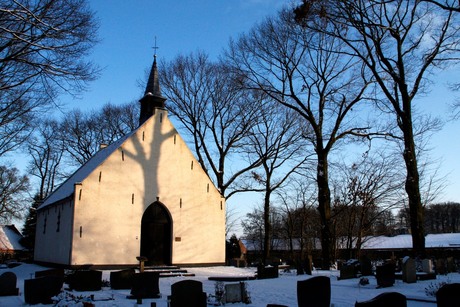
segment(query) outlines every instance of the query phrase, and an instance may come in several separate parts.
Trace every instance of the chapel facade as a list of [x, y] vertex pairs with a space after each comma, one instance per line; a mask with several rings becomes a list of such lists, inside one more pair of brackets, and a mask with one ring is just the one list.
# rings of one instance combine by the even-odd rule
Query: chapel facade
[[137, 264], [137, 256], [147, 257], [147, 265], [220, 265], [225, 263], [225, 201], [192, 153], [169, 119], [160, 87], [155, 56], [144, 96], [140, 100], [141, 108], [138, 128], [119, 140], [101, 149], [49, 196], [37, 210], [36, 242], [33, 259], [38, 263], [71, 267], [89, 265], [101, 267], [130, 266]]

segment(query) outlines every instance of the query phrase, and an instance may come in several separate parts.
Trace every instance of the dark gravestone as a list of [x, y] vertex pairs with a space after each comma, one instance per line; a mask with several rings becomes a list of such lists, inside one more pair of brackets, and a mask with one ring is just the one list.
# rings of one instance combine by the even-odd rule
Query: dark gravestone
[[142, 273], [138, 273], [134, 274], [133, 278], [133, 282], [131, 290], [131, 296], [128, 297], [130, 298], [140, 299], [145, 298], [160, 298], [159, 281], [159, 273], [155, 272], [144, 272]]
[[456, 272], [456, 269], [454, 259], [453, 257], [448, 257], [446, 262], [447, 270], [448, 273]]
[[200, 281], [190, 280], [185, 280], [174, 283], [171, 286], [170, 307], [191, 307], [189, 306], [198, 307], [207, 307], [207, 300], [206, 293], [202, 289], [202, 284]]
[[417, 281], [416, 272], [416, 265], [415, 260], [409, 257], [405, 257], [403, 260], [402, 265], [402, 278], [403, 282], [410, 283], [414, 283]]
[[387, 306], [396, 307], [406, 307], [407, 305], [406, 297], [404, 295], [397, 292], [387, 292], [378, 295], [372, 299], [367, 301], [361, 302], [357, 302], [355, 303], [355, 307], [389, 307]]
[[308, 275], [312, 275], [312, 257], [310, 254], [304, 261], [304, 269], [306, 274]]
[[460, 283], [455, 283], [451, 284], [446, 284], [441, 287], [437, 292], [436, 294], [436, 298], [437, 306], [440, 307], [454, 307], [459, 306], [460, 300]]
[[0, 296], [17, 296], [19, 293], [19, 289], [16, 287], [17, 283], [17, 279], [16, 275], [12, 272], [6, 272], [0, 275]]
[[279, 274], [277, 265], [273, 266], [269, 266], [259, 265], [257, 268], [257, 278], [260, 279], [278, 278]]
[[135, 270], [133, 269], [125, 269], [127, 270], [115, 271], [111, 272], [110, 275], [110, 282], [111, 288], [115, 290], [124, 289], [132, 289], [134, 276], [135, 274]]
[[64, 270], [65, 269], [46, 269], [48, 270], [36, 271], [35, 274], [35, 278], [37, 278], [47, 276], [56, 276], [64, 278], [65, 275]]
[[360, 269], [361, 275], [365, 276], [369, 276], [373, 275], [372, 269], [372, 265], [371, 261], [368, 257], [364, 256], [363, 255], [360, 259]]
[[90, 270], [86, 271], [82, 270], [80, 271], [76, 271], [68, 277], [68, 282], [70, 289], [78, 291], [97, 291], [101, 290], [102, 284], [102, 271]]
[[392, 286], [395, 282], [395, 267], [394, 263], [387, 263], [376, 267], [376, 274], [377, 284], [379, 288], [382, 287], [388, 287]]
[[341, 267], [340, 272], [340, 276], [339, 278], [340, 280], [347, 279], [355, 278], [356, 277], [355, 272], [355, 267], [354, 265], [344, 264]]
[[53, 275], [49, 275], [33, 279], [24, 280], [24, 296], [26, 304], [50, 304], [53, 302], [51, 298], [57, 295], [61, 292], [65, 278], [58, 276]]
[[447, 270], [446, 263], [445, 259], [441, 258], [439, 258], [436, 262], [436, 273], [439, 274], [443, 275], [447, 274]]
[[315, 276], [311, 278], [303, 281], [297, 281], [297, 296], [298, 306], [301, 307], [311, 306], [318, 307], [329, 307], [331, 298], [331, 286], [329, 277], [323, 276]]

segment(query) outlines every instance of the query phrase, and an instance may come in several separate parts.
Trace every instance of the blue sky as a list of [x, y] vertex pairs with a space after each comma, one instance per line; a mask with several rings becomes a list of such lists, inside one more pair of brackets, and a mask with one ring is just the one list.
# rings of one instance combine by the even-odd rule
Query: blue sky
[[99, 36], [101, 41], [94, 50], [92, 58], [103, 70], [101, 77], [95, 82], [91, 84], [90, 91], [85, 94], [82, 100], [67, 102], [68, 107], [78, 106], [84, 108], [95, 108], [107, 102], [116, 104], [138, 99], [143, 92], [137, 85], [137, 81], [144, 78], [145, 70], [150, 68], [152, 61], [156, 36], [158, 49], [157, 54], [159, 59], [172, 60], [179, 54], [187, 54], [192, 51], [203, 50], [213, 57], [217, 57], [221, 51], [227, 44], [230, 37], [248, 30], [255, 23], [261, 21], [269, 14], [273, 14], [284, 4], [292, 3], [290, 0], [235, 0], [175, 1], [140, 0], [131, 1], [121, 0], [90, 0], [90, 6], [95, 12], [100, 21], [100, 27]]
[[[137, 84], [145, 75], [145, 71], [150, 68], [153, 60], [155, 37], [159, 48], [157, 52], [159, 59], [171, 60], [179, 54], [186, 54], [199, 49], [205, 51], [212, 57], [217, 57], [226, 46], [230, 37], [236, 37], [241, 33], [246, 31], [269, 15], [274, 14], [284, 5], [290, 4], [291, 0], [245, 0], [165, 1], [143, 0], [128, 1], [124, 0], [91, 0], [90, 4], [100, 21], [99, 36], [101, 40], [94, 50], [92, 58], [103, 70], [100, 78], [91, 84], [89, 91], [83, 94], [81, 99], [63, 101], [70, 108], [76, 107], [84, 109], [97, 108], [108, 102], [117, 104], [139, 99], [143, 91]], [[433, 149], [431, 155], [434, 159], [442, 161], [440, 172], [446, 179], [449, 185], [440, 201], [460, 201], [460, 162], [458, 158], [460, 151], [460, 142], [457, 137], [460, 132], [460, 121], [448, 123], [442, 131], [435, 134], [430, 144]], [[421, 110], [443, 117], [449, 116], [447, 104], [452, 101], [454, 94], [446, 89], [444, 80], [458, 76], [455, 72], [450, 72], [434, 86], [433, 92], [420, 101]], [[244, 202], [244, 196], [235, 198], [234, 202]]]

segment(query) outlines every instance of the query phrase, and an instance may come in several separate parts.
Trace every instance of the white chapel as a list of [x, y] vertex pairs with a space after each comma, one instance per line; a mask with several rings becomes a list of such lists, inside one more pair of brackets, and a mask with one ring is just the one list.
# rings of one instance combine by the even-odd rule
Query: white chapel
[[225, 263], [225, 200], [215, 187], [169, 119], [160, 87], [155, 56], [144, 96], [140, 101], [141, 106], [139, 127], [121, 139], [101, 149], [50, 195], [37, 210], [36, 242], [33, 259], [38, 263], [68, 267], [87, 265], [98, 267], [131, 266], [137, 264], [137, 257], [146, 256], [148, 265], [217, 265]]

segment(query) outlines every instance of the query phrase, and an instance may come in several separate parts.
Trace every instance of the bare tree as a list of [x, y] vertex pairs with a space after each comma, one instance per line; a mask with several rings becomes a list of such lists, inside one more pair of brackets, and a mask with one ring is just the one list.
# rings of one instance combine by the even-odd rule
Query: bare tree
[[336, 188], [334, 192], [334, 213], [333, 217], [336, 228], [336, 237], [346, 238], [346, 247], [350, 252], [350, 258], [352, 249], [356, 249], [357, 256], [359, 257], [360, 249], [367, 236], [373, 235], [375, 224], [382, 215], [402, 205], [401, 201], [403, 177], [400, 169], [396, 166], [401, 165], [393, 155], [386, 155], [379, 153], [377, 154], [365, 155], [361, 160], [353, 162], [351, 166], [345, 164], [341, 169], [341, 174], [335, 178]]
[[0, 155], [13, 149], [26, 139], [32, 126], [28, 124], [36, 111], [45, 111], [52, 103], [56, 103], [56, 96], [63, 91], [73, 94], [77, 94], [83, 90], [86, 84], [97, 77], [97, 67], [85, 59], [96, 42], [96, 33], [98, 26], [92, 11], [88, 7], [86, 0], [50, 0], [34, 1], [0, 0], [0, 149]]
[[460, 3], [457, 1], [459, 0], [440, 0], [442, 1], [434, 0], [421, 0], [432, 4], [433, 4], [443, 9], [456, 12], [460, 12]]
[[[235, 182], [241, 175], [259, 165], [260, 161], [251, 161], [250, 157], [244, 157], [242, 148], [245, 144], [245, 138], [254, 122], [258, 104], [251, 92], [240, 90], [232, 80], [230, 73], [222, 63], [215, 63], [209, 60], [207, 55], [202, 52], [198, 52], [187, 56], [179, 56], [169, 63], [162, 62], [159, 70], [163, 93], [168, 99], [166, 106], [179, 121], [189, 136], [192, 147], [201, 165], [210, 178], [213, 178], [220, 193], [228, 199], [232, 195], [243, 190], [236, 188]], [[229, 165], [232, 159], [239, 159], [236, 163]]]
[[56, 132], [59, 131], [59, 122], [52, 120], [45, 120], [36, 128], [33, 136], [28, 139], [27, 146], [28, 152], [31, 159], [29, 164], [28, 171], [31, 175], [38, 179], [38, 192], [34, 199], [37, 203], [43, 200], [53, 191], [56, 186], [65, 176], [62, 171], [62, 165], [61, 163], [65, 152], [63, 140], [59, 137], [62, 135]]
[[260, 90], [278, 103], [297, 112], [303, 120], [304, 125], [313, 133], [306, 136], [316, 155], [316, 180], [318, 187], [318, 209], [320, 214], [322, 227], [321, 236], [323, 262], [322, 267], [328, 269], [332, 261], [331, 204], [329, 181], [329, 153], [344, 140], [350, 137], [363, 135], [368, 132], [369, 126], [357, 121], [358, 105], [366, 91], [367, 83], [361, 74], [360, 67], [354, 58], [341, 53], [344, 44], [339, 40], [299, 26], [295, 21], [292, 12], [284, 10], [276, 17], [268, 19], [243, 36], [237, 41], [231, 43], [227, 55], [228, 61], [234, 68], [242, 85], [249, 89]]
[[[372, 1], [363, 0], [355, 1], [317, 1], [306, 1], [297, 11], [297, 19], [302, 24], [340, 40], [346, 44], [348, 52], [358, 57], [367, 68], [369, 75], [373, 76], [384, 99], [381, 107], [392, 114], [399, 130], [395, 137], [399, 139], [403, 145], [403, 156], [407, 172], [405, 185], [410, 213], [411, 229], [414, 253], [423, 256], [425, 252], [425, 240], [423, 210], [420, 188], [420, 180], [417, 155], [417, 147], [414, 139], [414, 104], [418, 95], [427, 91], [429, 83], [427, 75], [459, 61], [458, 52], [460, 45], [460, 26], [459, 17], [454, 10], [444, 10], [428, 1], [407, 1], [403, 0], [385, 1], [376, 0]], [[451, 2], [453, 8], [458, 5]]]
[[270, 253], [270, 240], [271, 236], [270, 213], [270, 207], [273, 193], [284, 185], [287, 180], [302, 166], [310, 156], [305, 152], [306, 146], [305, 136], [307, 132], [302, 131], [299, 118], [297, 113], [278, 104], [266, 102], [260, 109], [258, 116], [258, 123], [250, 128], [250, 132], [247, 138], [248, 142], [247, 148], [249, 155], [255, 156], [255, 160], [261, 161], [261, 166], [251, 172], [251, 176], [257, 187], [263, 194], [264, 233], [263, 258], [264, 262], [269, 259]]
[[0, 166], [0, 223], [6, 223], [10, 222], [12, 218], [21, 218], [24, 210], [27, 197], [27, 193], [29, 186], [29, 181], [27, 177], [19, 175], [18, 169], [14, 168], [9, 168], [5, 166]]
[[82, 165], [92, 157], [100, 148], [101, 144], [109, 144], [124, 136], [133, 130], [138, 126], [138, 120], [137, 116], [139, 107], [137, 102], [132, 102], [120, 105], [105, 104], [101, 110], [84, 112], [75, 109], [66, 114], [62, 124], [61, 122], [60, 137], [64, 143], [72, 164], [77, 167]]
[[[316, 249], [316, 241], [321, 229], [319, 215], [316, 209], [317, 204], [316, 197], [317, 194], [314, 180], [307, 180], [302, 176], [296, 176], [291, 179], [289, 185], [277, 191], [277, 202], [280, 203], [280, 209], [283, 213], [283, 232], [288, 242], [291, 258], [301, 263], [307, 258], [307, 255], [311, 254], [313, 249]], [[294, 252], [294, 246], [298, 246], [300, 251], [299, 260]]]

